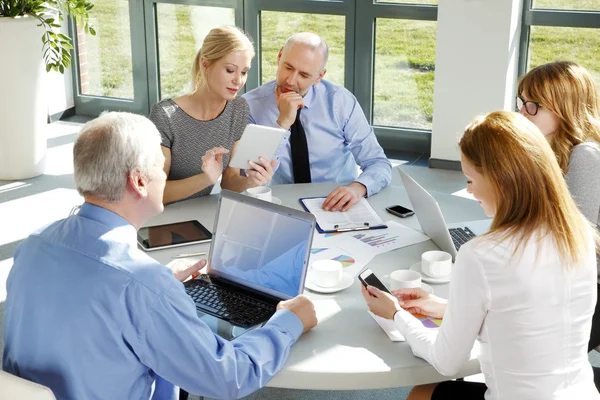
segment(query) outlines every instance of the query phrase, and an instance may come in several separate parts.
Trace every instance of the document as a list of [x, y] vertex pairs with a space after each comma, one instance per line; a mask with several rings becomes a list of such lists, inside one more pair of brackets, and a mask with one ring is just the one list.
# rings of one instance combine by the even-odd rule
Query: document
[[326, 198], [324, 197], [306, 198], [300, 200], [306, 210], [315, 216], [320, 232], [339, 232], [380, 228], [385, 227], [384, 222], [370, 205], [364, 197], [349, 210], [344, 212], [335, 212], [323, 210], [322, 205]]

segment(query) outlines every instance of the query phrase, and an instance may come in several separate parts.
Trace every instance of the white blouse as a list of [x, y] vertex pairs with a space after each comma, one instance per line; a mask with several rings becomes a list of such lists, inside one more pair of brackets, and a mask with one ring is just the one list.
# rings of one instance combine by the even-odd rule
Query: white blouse
[[481, 343], [479, 359], [488, 389], [485, 398], [489, 400], [496, 399], [522, 400], [529, 399], [600, 399], [600, 395], [594, 386], [592, 369], [587, 356], [587, 349], [597, 294], [595, 250], [591, 244], [580, 265], [570, 268], [563, 267], [555, 242], [549, 235], [538, 242], [534, 236], [522, 250], [521, 257], [513, 256], [514, 241], [494, 242], [492, 238], [478, 237], [461, 247], [452, 271], [448, 303], [441, 328], [435, 331], [424, 327], [415, 317], [403, 310], [396, 313], [394, 320], [399, 330], [406, 339], [415, 355], [426, 360], [444, 375], [454, 375], [468, 359], [476, 339]]

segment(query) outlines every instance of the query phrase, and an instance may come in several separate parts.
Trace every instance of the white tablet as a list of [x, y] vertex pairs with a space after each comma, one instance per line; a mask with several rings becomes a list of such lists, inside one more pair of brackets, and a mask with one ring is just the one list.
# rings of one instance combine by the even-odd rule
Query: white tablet
[[235, 152], [229, 163], [230, 167], [242, 169], [250, 169], [249, 160], [259, 163], [259, 157], [268, 160], [273, 160], [277, 149], [286, 131], [282, 128], [277, 128], [259, 125], [248, 124], [245, 129], [239, 142]]

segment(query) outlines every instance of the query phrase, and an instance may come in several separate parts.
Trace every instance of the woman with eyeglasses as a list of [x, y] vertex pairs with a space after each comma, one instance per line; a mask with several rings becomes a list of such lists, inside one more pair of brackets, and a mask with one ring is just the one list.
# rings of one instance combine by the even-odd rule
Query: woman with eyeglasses
[[[475, 119], [466, 129], [459, 143], [463, 173], [467, 178], [467, 189], [480, 203], [485, 213], [494, 218], [489, 232], [473, 239], [461, 247], [453, 267], [448, 301], [441, 299], [420, 289], [401, 289], [393, 293], [396, 297], [370, 286], [361, 290], [370, 310], [383, 318], [391, 319], [416, 356], [424, 359], [445, 376], [455, 375], [469, 358], [475, 341], [479, 342], [479, 360], [486, 383], [451, 381], [413, 387], [406, 400], [435, 399], [584, 400], [600, 399], [600, 395], [594, 386], [592, 369], [587, 356], [587, 347], [596, 298], [596, 250], [600, 244], [597, 234], [573, 201], [553, 152], [538, 128], [524, 117], [514, 112], [498, 111]], [[444, 319], [438, 331], [428, 328], [410, 313], [418, 313]]]
[[[600, 101], [597, 87], [592, 77], [586, 69], [572, 62], [554, 62], [536, 67], [523, 76], [518, 85], [517, 107], [519, 112], [535, 124], [547, 139], [556, 156], [574, 200], [588, 220], [600, 227]], [[588, 351], [600, 346], [600, 301], [596, 306], [592, 327], [592, 331]], [[600, 293], [600, 255], [597, 261], [598, 272], [598, 293]], [[600, 388], [600, 369], [595, 369], [596, 383]]]

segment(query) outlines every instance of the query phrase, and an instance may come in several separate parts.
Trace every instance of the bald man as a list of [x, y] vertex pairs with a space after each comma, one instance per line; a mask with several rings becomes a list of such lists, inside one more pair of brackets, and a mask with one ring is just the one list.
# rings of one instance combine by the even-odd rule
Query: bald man
[[271, 184], [309, 183], [314, 182], [334, 182], [342, 184], [331, 192], [323, 204], [324, 209], [334, 211], [346, 211], [364, 197], [373, 195], [389, 184], [391, 177], [391, 166], [376, 138], [374, 133], [354, 95], [344, 88], [324, 80], [328, 55], [328, 46], [317, 34], [305, 32], [295, 34], [288, 39], [278, 53], [276, 79], [244, 95], [250, 109], [249, 123], [283, 128], [288, 130], [277, 152], [278, 164]]

